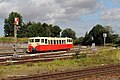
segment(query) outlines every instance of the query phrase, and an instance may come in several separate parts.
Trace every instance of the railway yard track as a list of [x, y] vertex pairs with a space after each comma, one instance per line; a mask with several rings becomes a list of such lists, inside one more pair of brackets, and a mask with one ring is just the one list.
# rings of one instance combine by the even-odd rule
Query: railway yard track
[[[94, 75], [94, 76], [99, 75], [114, 74], [116, 73], [120, 74], [120, 64], [109, 64], [111, 65], [106, 65], [91, 67], [78, 70], [63, 72], [50, 73], [42, 74], [38, 74], [28, 75], [15, 77], [15, 76], [9, 78], [9, 80], [78, 80], [84, 78], [90, 77]], [[23, 49], [23, 52], [19, 52], [19, 53], [17, 56], [13, 56], [13, 52], [9, 53], [8, 51], [6, 55], [6, 53], [0, 54], [0, 65], [16, 64], [21, 64], [29, 62], [47, 61], [49, 61], [57, 59], [69, 59], [73, 58], [73, 55], [76, 55], [76, 52], [81, 50], [78, 48], [73, 48], [69, 51], [62, 51], [48, 52], [29, 54], [25, 53]], [[83, 52], [84, 53], [87, 53], [85, 52], [84, 51], [83, 49]], [[81, 51], [80, 53], [82, 53]], [[119, 80], [120, 78], [118, 79]]]
[[9, 79], [11, 80], [76, 80], [84, 78], [93, 76], [94, 74], [94, 76], [97, 75], [97, 76], [100, 75], [113, 74], [117, 73], [120, 74], [120, 64], [116, 64], [112, 65], [114, 64], [108, 64], [110, 65], [105, 65], [101, 66], [91, 67], [78, 70], [72, 71], [63, 72], [48, 74], [44, 74], [42, 75], [36, 74], [29, 76], [15, 77]]
[[[8, 64], [22, 64], [22, 63], [26, 63], [26, 62], [51, 61], [51, 60], [55, 60], [55, 59], [68, 59], [68, 58], [70, 59], [73, 58], [73, 55], [76, 55], [76, 53], [77, 51], [80, 51], [80, 53], [84, 53], [88, 55], [93, 55], [93, 53], [87, 53], [84, 51], [84, 49], [81, 50], [81, 51], [80, 51], [80, 48], [79, 47], [74, 47], [74, 48], [72, 48], [71, 50], [67, 51], [44, 52], [43, 53], [41, 52], [41, 53], [34, 53], [34, 54], [29, 54], [25, 52], [24, 48], [21, 48], [22, 50], [20, 50], [20, 52], [16, 52], [19, 53], [17, 56], [15, 55], [15, 56], [13, 56], [14, 55], [14, 52], [9, 52], [9, 51], [7, 53], [4, 52], [3, 54], [0, 54], [0, 65], [6, 65], [7, 64], [8, 65]], [[83, 52], [81, 52], [82, 50]], [[21, 51], [23, 51], [21, 52]]]
[[13, 64], [20, 64], [28, 62], [32, 62], [43, 61], [49, 61], [57, 59], [61, 59], [72, 58], [73, 55], [76, 54], [74, 50], [69, 50], [71, 51], [63, 51], [51, 52], [37, 53], [32, 54], [22, 53], [16, 56], [12, 56], [14, 55], [10, 53], [8, 54], [1, 54], [0, 57], [0, 65], [4, 65], [12, 63]]

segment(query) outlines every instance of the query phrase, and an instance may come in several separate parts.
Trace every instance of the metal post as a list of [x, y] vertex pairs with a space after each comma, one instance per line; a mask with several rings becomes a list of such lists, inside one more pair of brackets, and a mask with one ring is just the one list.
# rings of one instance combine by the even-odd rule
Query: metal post
[[105, 45], [106, 37], [104, 37], [104, 47]]
[[62, 31], [60, 32], [60, 36], [61, 38]]
[[16, 54], [16, 38], [17, 40], [16, 31], [16, 24], [14, 24], [14, 54]]
[[107, 35], [106, 33], [103, 33], [103, 37], [104, 39], [103, 44], [105, 47], [105, 43]]
[[13, 57], [15, 57], [15, 58], [19, 56], [16, 54], [16, 46], [17, 34], [17, 26], [19, 23], [19, 18], [16, 17], [14, 20], [14, 52]]
[[18, 25], [14, 24], [14, 46], [13, 44], [14, 48], [14, 52], [13, 57], [16, 58], [18, 57], [16, 50], [16, 46], [17, 38], [17, 26]]

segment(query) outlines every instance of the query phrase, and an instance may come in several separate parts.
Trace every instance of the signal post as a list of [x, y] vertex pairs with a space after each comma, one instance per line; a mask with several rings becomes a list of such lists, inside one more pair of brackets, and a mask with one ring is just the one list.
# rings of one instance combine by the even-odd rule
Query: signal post
[[14, 52], [13, 57], [17, 57], [16, 51], [16, 47], [17, 37], [17, 26], [19, 23], [19, 19], [16, 17], [14, 20], [14, 43], [13, 48], [14, 46]]

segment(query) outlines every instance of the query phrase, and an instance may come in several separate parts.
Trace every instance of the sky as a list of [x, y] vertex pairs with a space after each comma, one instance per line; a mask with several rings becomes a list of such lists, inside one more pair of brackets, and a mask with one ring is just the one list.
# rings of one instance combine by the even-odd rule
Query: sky
[[76, 32], [76, 36], [79, 37], [84, 36], [86, 32], [89, 32], [95, 25], [100, 24], [104, 26], [111, 26], [115, 33], [116, 33], [120, 34], [120, 0], [0, 0], [0, 36], [4, 36], [4, 22], [5, 18], [9, 18], [8, 17], [11, 12], [18, 12], [23, 17], [23, 21], [27, 23], [28, 21], [32, 21], [57, 25], [63, 30], [67, 28], [70, 28]]

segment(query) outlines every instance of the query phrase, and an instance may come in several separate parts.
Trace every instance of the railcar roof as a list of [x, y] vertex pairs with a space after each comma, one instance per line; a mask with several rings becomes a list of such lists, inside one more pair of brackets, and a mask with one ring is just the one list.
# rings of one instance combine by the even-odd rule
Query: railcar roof
[[31, 37], [28, 39], [40, 39], [44, 38], [42, 39], [50, 38], [54, 38], [57, 39], [55, 38], [62, 39], [64, 38], [71, 39], [73, 38], [64, 37]]

